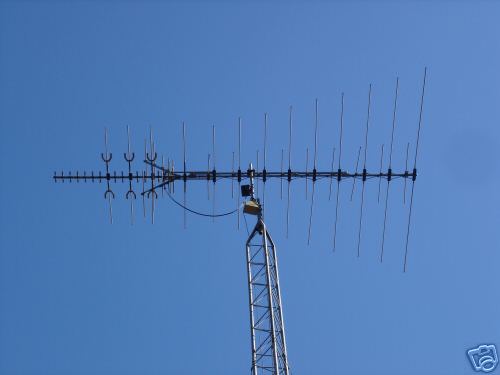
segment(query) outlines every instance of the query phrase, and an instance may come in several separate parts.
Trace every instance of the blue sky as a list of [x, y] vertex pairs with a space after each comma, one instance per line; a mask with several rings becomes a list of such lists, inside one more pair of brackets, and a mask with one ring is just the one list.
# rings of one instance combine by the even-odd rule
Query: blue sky
[[[358, 146], [362, 145], [369, 83], [374, 86], [367, 169], [378, 170], [380, 144], [388, 145], [395, 78], [400, 76], [400, 92], [393, 169], [403, 169], [406, 142], [414, 151], [423, 68], [429, 67], [407, 274], [402, 273], [407, 206], [402, 205], [402, 184], [392, 184], [385, 260], [378, 263], [384, 206], [377, 204], [377, 183], [367, 184], [361, 258], [355, 257], [360, 190], [349, 200], [350, 183], [343, 183], [337, 251], [332, 253], [334, 202], [328, 200], [328, 182], [317, 183], [311, 245], [306, 246], [310, 194], [307, 201], [303, 181], [292, 185], [292, 215], [289, 239], [285, 239], [285, 201], [280, 200], [279, 182], [266, 186], [266, 220], [278, 248], [289, 359], [294, 374], [473, 374], [464, 351], [481, 343], [500, 343], [500, 303], [494, 286], [499, 285], [499, 214], [500, 78], [499, 5], [494, 2], [373, 1], [369, 2], [234, 2], [107, 2], [0, 2], [0, 166], [2, 174], [0, 228], [0, 374], [249, 374], [250, 348], [244, 244], [247, 235], [243, 224], [238, 232], [234, 215], [214, 222], [190, 215], [184, 231], [182, 211], [165, 197], [158, 204], [155, 225], [143, 219], [139, 200], [136, 206], [136, 224], [131, 227], [125, 186], [115, 187], [114, 225], [108, 223], [103, 184], [54, 184], [51, 178], [54, 170], [102, 170], [103, 130], [109, 128], [114, 170], [127, 168], [120, 155], [126, 150], [126, 125], [131, 127], [134, 151], [141, 156], [146, 131], [152, 126], [159, 153], [182, 165], [181, 121], [187, 123], [189, 168], [204, 169], [211, 146], [211, 126], [215, 123], [217, 138], [217, 169], [229, 169], [236, 146], [238, 116], [243, 118], [242, 164], [255, 163], [257, 149], [262, 157], [264, 111], [269, 113], [268, 169], [279, 169], [281, 149], [287, 150], [287, 110], [293, 104], [295, 113], [292, 166], [304, 169], [306, 147], [314, 148], [314, 99], [319, 101], [318, 167], [329, 170], [332, 148], [338, 144], [340, 93], [345, 92], [345, 169], [353, 170]], [[188, 204], [198, 210], [211, 211], [205, 182], [188, 186]], [[216, 191], [216, 208], [222, 212], [236, 207], [229, 184], [220, 183]], [[182, 199], [178, 185], [175, 197]]]

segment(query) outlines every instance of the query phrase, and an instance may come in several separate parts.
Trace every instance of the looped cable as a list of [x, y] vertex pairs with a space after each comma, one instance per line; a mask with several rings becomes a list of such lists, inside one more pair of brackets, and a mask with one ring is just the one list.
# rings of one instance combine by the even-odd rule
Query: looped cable
[[174, 199], [168, 190], [169, 189], [165, 189], [169, 198], [176, 204], [180, 207], [194, 214], [205, 217], [213, 217], [211, 218], [227, 216], [235, 213], [238, 212], [241, 207], [243, 207], [244, 203], [243, 203], [237, 208], [231, 211], [225, 213], [217, 214], [208, 214], [196, 211], [189, 208]]

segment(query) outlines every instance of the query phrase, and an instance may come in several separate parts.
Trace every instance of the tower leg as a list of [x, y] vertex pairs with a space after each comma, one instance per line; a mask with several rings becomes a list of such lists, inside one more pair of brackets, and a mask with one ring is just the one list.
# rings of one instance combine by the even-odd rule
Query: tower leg
[[248, 278], [252, 357], [252, 375], [268, 374], [277, 375], [289, 375], [289, 368], [287, 356], [285, 334], [280, 289], [276, 248], [263, 220], [260, 216], [255, 227], [249, 236], [246, 245], [247, 268]]

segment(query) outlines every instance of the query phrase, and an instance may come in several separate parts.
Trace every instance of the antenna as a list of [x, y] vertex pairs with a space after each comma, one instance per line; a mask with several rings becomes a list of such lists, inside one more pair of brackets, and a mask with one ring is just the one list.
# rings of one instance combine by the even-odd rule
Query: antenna
[[[185, 228], [187, 213], [213, 219], [236, 214], [238, 230], [240, 225], [240, 210], [243, 209], [243, 217], [249, 234], [246, 243], [247, 266], [252, 352], [252, 375], [257, 375], [267, 371], [276, 375], [290, 375], [286, 344], [279, 281], [276, 246], [264, 221], [264, 209], [267, 203], [266, 186], [279, 178], [281, 199], [283, 195], [283, 182], [286, 177], [287, 185], [286, 234], [289, 235], [291, 192], [291, 180], [305, 180], [307, 200], [309, 179], [312, 185], [307, 244], [311, 243], [316, 184], [320, 181], [327, 179], [329, 183], [329, 201], [332, 195], [334, 178], [337, 182], [333, 236], [333, 251], [337, 249], [337, 232], [339, 219], [341, 182], [352, 183], [350, 199], [354, 196], [357, 180], [361, 180], [361, 196], [357, 234], [357, 256], [360, 258], [366, 185], [369, 180], [378, 181], [378, 194], [377, 199], [379, 203], [382, 180], [387, 180], [380, 261], [383, 261], [390, 188], [392, 179], [403, 180], [405, 186], [410, 178], [412, 182], [406, 234], [403, 271], [406, 272], [407, 265], [419, 146], [427, 71], [424, 70], [416, 144], [412, 173], [408, 171], [409, 142], [407, 148], [405, 171], [395, 172], [392, 168], [393, 151], [399, 88], [399, 77], [396, 81], [388, 170], [383, 173], [384, 145], [380, 145], [380, 170], [373, 172], [368, 171], [368, 145], [371, 123], [372, 99], [372, 84], [369, 85], [367, 114], [364, 135], [364, 146], [359, 146], [354, 173], [343, 169], [344, 105], [344, 92], [341, 96], [339, 145], [332, 149], [331, 167], [327, 170], [318, 170], [319, 100], [315, 98], [314, 129], [314, 151], [312, 155], [312, 171], [309, 170], [309, 147], [306, 147], [306, 157], [305, 170], [295, 170], [292, 166], [292, 143], [293, 107], [289, 106], [288, 168], [285, 172], [285, 151], [282, 147], [280, 170], [268, 170], [268, 137], [267, 130], [269, 114], [264, 113], [262, 169], [259, 168], [259, 149], [256, 153], [255, 170], [252, 161], [244, 172], [241, 168], [242, 119], [238, 117], [237, 152], [232, 151], [231, 171], [217, 170], [216, 135], [215, 125], [212, 125], [212, 150], [207, 154], [207, 168], [192, 169], [187, 166], [187, 149], [186, 124], [182, 121], [182, 168], [176, 172], [174, 160], [168, 157], [165, 167], [163, 155], [160, 163], [156, 161], [158, 156], [151, 126], [149, 130], [149, 147], [145, 138], [143, 166], [133, 173], [135, 157], [131, 144], [130, 129], [127, 125], [127, 148], [124, 156], [126, 167], [121, 171], [111, 170], [112, 154], [109, 150], [107, 129], [105, 127], [104, 152], [100, 154], [105, 169], [98, 172], [54, 173], [54, 182], [88, 182], [105, 183], [104, 199], [108, 201], [110, 222], [113, 222], [112, 200], [116, 197], [112, 187], [118, 183], [128, 183], [125, 198], [130, 200], [131, 223], [134, 224], [134, 201], [136, 197], [134, 186], [142, 184], [143, 211], [146, 218], [145, 198], [151, 199], [151, 223], [155, 222], [155, 206], [159, 188], [175, 205], [183, 209]], [[210, 200], [210, 185], [213, 185], [212, 207], [206, 213], [187, 206], [187, 183], [207, 181], [207, 199]], [[237, 206], [226, 212], [216, 212], [216, 185], [218, 180], [231, 180], [231, 197], [234, 198], [234, 184], [238, 183]], [[183, 200], [179, 201], [175, 197], [175, 181], [183, 182]], [[247, 215], [255, 215], [256, 221], [254, 229], [250, 231], [247, 225]], [[358, 170], [363, 148], [362, 173]], [[259, 181], [263, 182], [259, 191]], [[406, 190], [403, 197], [406, 202]], [[238, 166], [236, 171], [236, 157]]]

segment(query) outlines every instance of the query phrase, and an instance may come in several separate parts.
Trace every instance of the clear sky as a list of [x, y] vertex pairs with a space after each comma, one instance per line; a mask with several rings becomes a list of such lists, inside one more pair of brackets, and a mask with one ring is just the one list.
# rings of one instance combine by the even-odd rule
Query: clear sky
[[[400, 182], [392, 184], [384, 264], [378, 261], [384, 206], [377, 203], [377, 182], [368, 183], [360, 259], [356, 255], [359, 185], [351, 203], [349, 182], [342, 185], [337, 252], [332, 252], [334, 201], [328, 199], [328, 181], [317, 183], [311, 245], [306, 244], [311, 185], [307, 202], [304, 181], [292, 184], [290, 237], [285, 236], [285, 200], [281, 200], [278, 181], [266, 187], [266, 220], [278, 249], [289, 360], [294, 374], [473, 375], [465, 350], [484, 343], [500, 344], [499, 253], [500, 39], [500, 4], [490, 1], [254, 2], [51, 2], [0, 2], [0, 328], [0, 374], [250, 374], [250, 340], [244, 245], [247, 233], [243, 222], [238, 232], [235, 215], [215, 222], [188, 214], [187, 229], [183, 230], [182, 211], [165, 197], [158, 204], [155, 225], [143, 217], [139, 199], [136, 203], [136, 224], [131, 227], [125, 186], [115, 187], [114, 224], [109, 224], [103, 184], [53, 184], [54, 170], [102, 170], [103, 129], [109, 127], [113, 169], [127, 168], [121, 156], [126, 149], [126, 125], [131, 127], [134, 151], [141, 157], [147, 129], [152, 126], [159, 153], [182, 165], [181, 121], [187, 122], [188, 168], [205, 169], [211, 146], [211, 125], [216, 125], [217, 169], [230, 169], [239, 115], [243, 120], [242, 164], [255, 163], [257, 149], [262, 154], [264, 112], [269, 113], [268, 169], [279, 169], [282, 149], [288, 151], [287, 110], [293, 104], [295, 112], [292, 167], [304, 170], [306, 147], [313, 148], [314, 100], [319, 99], [318, 168], [330, 169], [332, 147], [338, 144], [341, 91], [346, 93], [344, 167], [353, 171], [358, 147], [362, 145], [369, 83], [373, 84], [373, 102], [368, 154], [368, 170], [378, 170], [380, 144], [388, 145], [395, 79], [401, 77], [393, 169], [403, 170], [406, 142], [414, 151], [423, 68], [429, 67], [407, 273], [402, 272], [407, 211]], [[188, 186], [188, 206], [204, 211], [212, 210], [213, 188], [202, 182]], [[229, 184], [220, 183], [216, 191], [216, 210], [223, 211], [236, 207]], [[182, 200], [180, 185], [174, 195]]]

